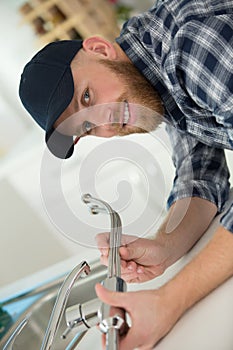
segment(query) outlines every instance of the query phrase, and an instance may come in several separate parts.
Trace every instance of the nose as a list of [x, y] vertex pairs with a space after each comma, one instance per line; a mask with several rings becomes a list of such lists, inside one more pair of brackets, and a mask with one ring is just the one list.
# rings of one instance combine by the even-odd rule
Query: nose
[[95, 134], [96, 136], [105, 137], [111, 137], [117, 135], [121, 126], [121, 120], [123, 115], [121, 106], [119, 103], [112, 103], [110, 104], [106, 104], [95, 106], [95, 111], [93, 108], [94, 115], [93, 122], [95, 125]]

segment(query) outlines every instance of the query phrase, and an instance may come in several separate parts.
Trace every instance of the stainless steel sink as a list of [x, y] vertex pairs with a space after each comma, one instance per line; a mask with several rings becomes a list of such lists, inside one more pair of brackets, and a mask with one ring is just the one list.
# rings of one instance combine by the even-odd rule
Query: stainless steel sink
[[[18, 319], [9, 330], [2, 339], [0, 343], [0, 349], [3, 349], [10, 336], [21, 322], [29, 315], [29, 321], [17, 337], [12, 348], [15, 350], [31, 350], [40, 349], [57, 295], [60, 285], [53, 289], [51, 288], [46, 292], [42, 293], [34, 303], [24, 311]], [[89, 275], [78, 280], [71, 291], [67, 306], [74, 305], [78, 303], [84, 303], [95, 298], [96, 298], [95, 288], [95, 284], [102, 281], [106, 278], [107, 272], [106, 268], [98, 262], [88, 264], [90, 265], [91, 271]], [[53, 344], [52, 349], [61, 350], [66, 349], [74, 337], [77, 336], [77, 331], [73, 330], [70, 332], [66, 339], [61, 339], [61, 336], [67, 327], [65, 320], [65, 315], [63, 315], [60, 325]], [[71, 349], [75, 349], [74, 345]], [[100, 333], [98, 337], [101, 337]]]

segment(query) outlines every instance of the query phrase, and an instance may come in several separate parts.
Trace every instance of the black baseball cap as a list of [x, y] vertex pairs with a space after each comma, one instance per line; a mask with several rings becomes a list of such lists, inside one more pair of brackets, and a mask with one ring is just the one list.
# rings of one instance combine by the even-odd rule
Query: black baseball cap
[[57, 157], [64, 159], [68, 158], [73, 154], [74, 146], [73, 137], [62, 134], [53, 128], [54, 123], [66, 108], [67, 108], [73, 97], [74, 91], [74, 84], [70, 64], [75, 55], [82, 47], [82, 40], [64, 40], [50, 43], [38, 52], [26, 65], [21, 76], [19, 91], [19, 95], [23, 105], [37, 123], [46, 131], [45, 140], [50, 151]]

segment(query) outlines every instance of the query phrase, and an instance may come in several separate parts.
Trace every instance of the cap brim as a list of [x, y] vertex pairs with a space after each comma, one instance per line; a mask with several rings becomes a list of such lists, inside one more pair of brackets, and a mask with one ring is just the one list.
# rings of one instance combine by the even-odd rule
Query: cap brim
[[53, 155], [57, 157], [62, 159], [66, 159], [70, 157], [73, 153], [74, 149], [74, 143], [73, 138], [72, 136], [68, 136], [60, 133], [54, 129], [49, 130], [51, 131], [46, 132], [45, 139], [48, 148]]

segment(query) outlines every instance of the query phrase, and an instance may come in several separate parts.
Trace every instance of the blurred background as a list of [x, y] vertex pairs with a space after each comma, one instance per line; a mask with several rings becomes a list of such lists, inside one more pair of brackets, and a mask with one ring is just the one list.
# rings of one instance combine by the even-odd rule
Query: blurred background
[[[0, 287], [68, 258], [80, 251], [80, 246], [65, 237], [59, 231], [46, 213], [41, 196], [40, 181], [40, 170], [43, 153], [45, 148], [44, 141], [44, 132], [32, 120], [22, 106], [18, 96], [18, 89], [21, 73], [26, 62], [43, 46], [50, 41], [62, 39], [85, 37], [92, 34], [101, 34], [113, 40], [118, 33], [123, 22], [130, 16], [145, 10], [151, 6], [152, 1], [140, 1], [76, 0], [72, 1], [36, 0], [0, 0], [1, 49], [0, 62], [0, 202], [0, 267]], [[85, 157], [90, 145], [83, 143], [79, 150], [81, 159]], [[74, 161], [69, 167], [75, 169]], [[68, 179], [69, 187], [74, 186]], [[97, 144], [101, 144], [102, 140], [96, 140]]]
[[[40, 172], [45, 149], [44, 140], [44, 131], [35, 124], [21, 105], [18, 95], [20, 76], [25, 63], [46, 43], [54, 40], [82, 38], [94, 34], [101, 34], [112, 40], [119, 32], [123, 22], [129, 17], [147, 9], [153, 4], [154, 0], [126, 0], [122, 1], [94, 0], [33, 0], [29, 1], [15, 0], [0, 0], [1, 49], [0, 60], [0, 206], [0, 287], [4, 286], [40, 270], [76, 255], [84, 247], [62, 233], [47, 213], [41, 193]], [[115, 185], [121, 182], [131, 185], [129, 194], [133, 203], [123, 220], [135, 221], [135, 214], [138, 218], [148, 204], [151, 218], [156, 210], [160, 219], [163, 215], [166, 205], [166, 198], [171, 187], [174, 170], [170, 158], [170, 150], [166, 148], [167, 142], [162, 129], [162, 135], [151, 140], [152, 135], [135, 136], [129, 137], [131, 144], [136, 143], [146, 154], [135, 154], [134, 163], [120, 159], [106, 168], [101, 168], [94, 174], [87, 170], [86, 182], [81, 185], [88, 191], [91, 182], [90, 177], [94, 177], [100, 194], [104, 200], [114, 200], [121, 192], [128, 193], [128, 187], [119, 187]], [[77, 174], [80, 169], [75, 157], [64, 166], [64, 192], [67, 191], [67, 200], [79, 208], [81, 215], [85, 216], [84, 210], [73, 199], [72, 194], [77, 183]], [[94, 147], [102, 147], [103, 140], [96, 139], [89, 142], [84, 139], [79, 146], [79, 164], [91, 158], [90, 154]], [[152, 163], [149, 156], [157, 153], [160, 158], [156, 160], [157, 165]], [[151, 224], [148, 234], [154, 231], [159, 224], [159, 220]], [[150, 218], [141, 216], [142, 227], [138, 226], [143, 231], [143, 223], [147, 226]], [[231, 168], [232, 155], [227, 153]], [[84, 242], [84, 246], [91, 246], [91, 242]], [[93, 257], [97, 252], [93, 248]], [[139, 163], [144, 159], [144, 164]]]

